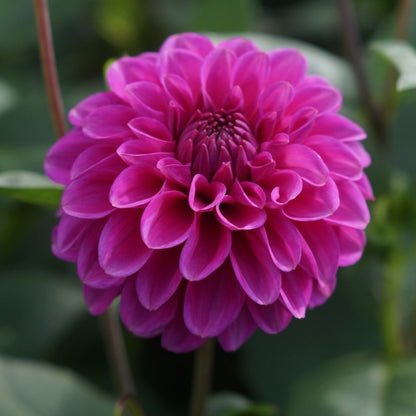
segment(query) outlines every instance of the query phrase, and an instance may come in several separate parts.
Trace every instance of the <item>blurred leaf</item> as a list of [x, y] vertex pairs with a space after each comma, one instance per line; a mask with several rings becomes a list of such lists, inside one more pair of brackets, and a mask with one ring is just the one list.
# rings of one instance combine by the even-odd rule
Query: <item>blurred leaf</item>
[[19, 171], [8, 171], [0, 173], [0, 194], [22, 201], [41, 205], [54, 206], [59, 206], [62, 193], [62, 186], [56, 184], [51, 181], [45, 176], [39, 173], [24, 171]]
[[15, 104], [16, 100], [16, 91], [7, 83], [2, 80], [0, 80], [0, 115], [10, 109]]
[[386, 40], [381, 40], [373, 42], [371, 46], [373, 50], [374, 50], [389, 60], [397, 69], [399, 73], [396, 86], [397, 86], [398, 91], [402, 91], [416, 88], [416, 53], [413, 47], [405, 41], [396, 39], [390, 39]]
[[254, 20], [256, 3], [252, 0], [204, 0], [195, 3], [193, 15], [190, 19], [189, 26], [193, 31], [214, 31], [221, 32], [244, 31], [249, 30], [253, 25]]
[[368, 356], [356, 356], [341, 359], [320, 368], [298, 383], [291, 400], [289, 416], [308, 416], [313, 415], [330, 416], [411, 416], [416, 414], [416, 358], [406, 359], [389, 364], [377, 358]]
[[281, 48], [295, 48], [305, 55], [308, 62], [308, 73], [322, 76], [326, 79], [334, 86], [342, 91], [345, 98], [351, 99], [355, 99], [357, 93], [353, 74], [347, 61], [341, 58], [311, 44], [293, 39], [265, 34], [248, 32], [246, 33], [234, 33], [228, 34], [210, 33], [206, 34], [216, 43], [227, 38], [235, 36], [240, 36], [251, 40], [256, 43], [260, 49], [266, 51]]
[[243, 396], [232, 392], [220, 392], [210, 397], [207, 406], [207, 416], [275, 416], [277, 413], [276, 407], [265, 404], [254, 403]]
[[111, 398], [102, 393], [82, 379], [69, 371], [46, 364], [2, 357], [0, 361], [0, 415], [5, 416], [72, 416], [76, 415], [101, 416], [111, 416], [113, 406]]
[[19, 272], [8, 272], [3, 270], [0, 279], [0, 352], [18, 354], [34, 357], [39, 356], [54, 345], [58, 340], [68, 329], [86, 310], [82, 296], [82, 292], [76, 278], [59, 277], [48, 275], [43, 272], [24, 269]]

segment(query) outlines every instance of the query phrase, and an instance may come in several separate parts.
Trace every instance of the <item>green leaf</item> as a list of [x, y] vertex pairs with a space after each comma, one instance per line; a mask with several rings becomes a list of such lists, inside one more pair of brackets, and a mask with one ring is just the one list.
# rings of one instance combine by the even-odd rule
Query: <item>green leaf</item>
[[16, 272], [2, 270], [0, 281], [0, 352], [5, 353], [11, 353], [34, 357], [39, 356], [54, 345], [86, 310], [80, 285], [75, 277], [49, 275], [43, 271], [27, 270]]
[[275, 416], [277, 412], [275, 407], [271, 405], [265, 404], [254, 403], [242, 395], [231, 392], [220, 392], [210, 397], [207, 406], [207, 416]]
[[291, 402], [289, 416], [308, 416], [312, 415], [331, 416], [411, 416], [416, 414], [416, 358], [404, 359], [390, 364], [375, 357], [361, 355], [341, 359], [318, 369], [300, 382], [295, 389]]
[[56, 184], [51, 181], [45, 176], [41, 174], [33, 172], [16, 170], [17, 171], [8, 171], [0, 173], [0, 194], [25, 202], [41, 205], [52, 206], [58, 206], [62, 195], [62, 186]]
[[7, 83], [0, 79], [0, 114], [1, 114], [12, 108], [16, 101], [16, 91]]
[[371, 48], [378, 53], [390, 61], [395, 66], [398, 71], [399, 75], [396, 86], [398, 91], [402, 91], [416, 88], [416, 50], [408, 43], [406, 41], [394, 39], [389, 39], [387, 40], [382, 40], [372, 43]]
[[100, 416], [112, 416], [113, 400], [70, 371], [46, 364], [23, 360], [19, 360], [2, 357], [0, 361], [0, 415], [5, 416], [73, 416], [77, 415]]
[[308, 73], [322, 76], [326, 79], [334, 86], [338, 88], [342, 91], [345, 98], [351, 99], [355, 99], [357, 94], [354, 76], [348, 63], [343, 59], [311, 44], [290, 38], [269, 35], [260, 33], [247, 32], [245, 33], [233, 33], [229, 34], [211, 33], [206, 34], [216, 43], [227, 38], [235, 36], [240, 36], [252, 40], [261, 50], [266, 51], [281, 48], [295, 48], [305, 55], [308, 62]]

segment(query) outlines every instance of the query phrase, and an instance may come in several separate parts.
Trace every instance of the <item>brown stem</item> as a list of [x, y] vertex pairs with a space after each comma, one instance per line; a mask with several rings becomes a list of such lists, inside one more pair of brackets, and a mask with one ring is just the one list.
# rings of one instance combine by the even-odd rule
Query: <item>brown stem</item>
[[135, 388], [128, 361], [127, 354], [125, 348], [121, 329], [116, 312], [115, 306], [111, 306], [101, 317], [104, 338], [111, 367], [114, 375], [117, 388], [121, 396], [135, 396]]
[[411, 12], [413, 4], [413, 0], [400, 0], [398, 5], [396, 18], [395, 33], [395, 37], [398, 39], [406, 39], [408, 34], [411, 18]]
[[193, 380], [190, 409], [190, 416], [205, 416], [206, 400], [210, 390], [211, 383], [213, 359], [215, 343], [213, 339], [208, 339], [203, 346], [200, 347], [195, 353]]
[[382, 113], [375, 105], [371, 92], [363, 58], [359, 27], [358, 25], [354, 6], [351, 0], [338, 0], [338, 6], [344, 43], [351, 62], [362, 102], [368, 115], [369, 120], [380, 143], [383, 147], [386, 143], [386, 127], [384, 118]]
[[48, 5], [47, 0], [34, 0], [34, 6], [38, 35], [38, 39], [40, 51], [40, 56], [44, 79], [52, 118], [56, 134], [59, 138], [64, 135], [66, 130], [66, 126], [61, 94], [59, 84], [54, 53]]

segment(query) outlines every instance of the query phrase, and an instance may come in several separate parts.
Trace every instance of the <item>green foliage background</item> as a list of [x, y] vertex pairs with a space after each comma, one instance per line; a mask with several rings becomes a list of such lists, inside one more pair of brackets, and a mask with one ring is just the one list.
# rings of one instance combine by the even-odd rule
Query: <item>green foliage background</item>
[[[366, 143], [374, 161], [368, 172], [375, 189], [377, 201], [371, 204], [372, 222], [368, 231], [368, 246], [361, 263], [340, 272], [336, 294], [323, 306], [309, 312], [305, 320], [294, 320], [286, 331], [274, 337], [257, 332], [237, 353], [227, 354], [217, 349], [213, 387], [214, 393], [207, 416], [265, 415], [302, 416], [404, 416], [416, 414], [416, 238], [416, 162], [415, 117], [416, 109], [415, 54], [409, 45], [416, 45], [416, 6], [412, 8], [409, 44], [401, 45], [379, 42], [393, 36], [396, 0], [364, 0], [355, 2], [364, 42], [366, 66], [377, 105], [384, 105], [387, 96], [390, 104], [386, 119], [387, 144], [380, 145], [359, 101], [350, 64], [345, 60], [336, 2], [332, 0], [201, 0], [75, 0], [69, 1], [49, 0], [57, 60], [66, 111], [87, 95], [105, 88], [101, 70], [108, 59], [156, 49], [168, 34], [184, 31], [204, 31], [218, 37], [228, 33], [264, 33], [268, 35], [257, 39], [266, 47], [299, 46], [308, 56], [311, 70], [325, 73], [344, 93], [344, 113], [366, 127], [369, 137]], [[116, 398], [101, 336], [99, 321], [87, 314], [74, 266], [58, 261], [50, 252], [50, 232], [56, 222], [54, 205], [59, 198], [60, 190], [45, 182], [32, 172], [41, 173], [44, 155], [55, 139], [50, 120], [39, 63], [32, 3], [26, 0], [2, 0], [0, 9], [0, 416], [19, 416], [110, 415]], [[124, 333], [140, 397], [147, 415], [177, 416], [186, 414], [191, 380], [192, 354], [175, 355], [160, 349], [159, 340], [141, 340]], [[401, 91], [389, 95], [389, 81], [396, 76], [391, 61], [400, 69]], [[32, 173], [13, 172], [9, 170], [24, 170]]]

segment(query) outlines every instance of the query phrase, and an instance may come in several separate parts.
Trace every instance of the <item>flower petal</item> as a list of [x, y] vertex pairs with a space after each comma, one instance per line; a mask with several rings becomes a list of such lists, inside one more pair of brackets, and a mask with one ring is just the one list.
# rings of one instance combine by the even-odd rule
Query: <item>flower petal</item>
[[170, 98], [174, 100], [179, 106], [182, 110], [190, 111], [194, 106], [195, 102], [195, 98], [193, 92], [190, 87], [188, 83], [181, 77], [177, 75], [173, 74], [168, 74], [163, 77], [163, 85], [166, 91]]
[[173, 49], [182, 49], [188, 51], [193, 52], [203, 57], [205, 57], [214, 47], [210, 39], [205, 36], [201, 35], [197, 33], [183, 33], [181, 34], [172, 35], [166, 39], [160, 49], [161, 52], [167, 52]]
[[327, 284], [334, 279], [338, 268], [340, 251], [337, 237], [333, 228], [324, 221], [316, 221], [312, 222], [302, 222], [296, 223], [302, 237], [302, 248], [303, 252], [300, 265], [311, 275], [317, 279], [322, 286]]
[[240, 347], [254, 332], [256, 330], [257, 326], [252, 317], [246, 306], [244, 306], [240, 312], [239, 316], [218, 336], [218, 340], [221, 346], [224, 350], [229, 352], [234, 351]]
[[209, 276], [201, 281], [189, 282], [186, 289], [184, 303], [184, 321], [189, 331], [196, 335], [203, 337], [211, 337], [219, 335], [226, 327], [236, 319], [244, 303], [245, 296], [235, 277], [230, 263], [226, 262], [223, 266], [216, 270]]
[[238, 57], [249, 52], [255, 52], [259, 50], [255, 43], [248, 39], [237, 37], [233, 38], [222, 41], [217, 44], [217, 47], [229, 49], [233, 51], [237, 57]]
[[306, 61], [302, 54], [294, 49], [287, 48], [268, 52], [270, 60], [270, 74], [268, 83], [271, 84], [281, 81], [286, 81], [295, 86], [303, 79], [306, 73], [307, 65]]
[[338, 175], [344, 178], [355, 180], [361, 177], [363, 170], [359, 159], [348, 147], [340, 141], [328, 136], [310, 136], [304, 143], [318, 154], [319, 154], [332, 174]]
[[123, 170], [116, 178], [110, 190], [109, 197], [111, 203], [113, 207], [122, 208], [127, 208], [143, 206], [162, 190], [165, 180], [158, 169], [144, 164], [139, 165], [132, 165]]
[[312, 278], [305, 271], [300, 268], [296, 269], [297, 270], [282, 274], [282, 279], [281, 298], [282, 302], [294, 317], [299, 319], [305, 317], [306, 310], [308, 306], [312, 291]]
[[335, 212], [340, 205], [339, 195], [337, 185], [330, 177], [324, 186], [316, 187], [305, 184], [301, 193], [294, 199], [288, 202], [283, 208], [284, 214], [289, 218], [300, 221], [312, 221], [327, 218]]
[[236, 58], [233, 52], [227, 49], [217, 48], [206, 57], [201, 70], [202, 88], [204, 95], [208, 105], [213, 105], [215, 109], [219, 109], [223, 106], [225, 99], [231, 88], [231, 73]]
[[143, 214], [141, 222], [141, 230], [143, 240], [148, 247], [155, 249], [169, 248], [177, 245], [188, 239], [194, 219], [194, 213], [190, 208], [188, 204], [187, 197], [182, 193], [178, 191], [168, 191], [160, 194], [151, 201], [146, 208]]
[[340, 255], [339, 266], [348, 266], [354, 264], [361, 258], [366, 242], [366, 237], [363, 230], [351, 228], [352, 227], [339, 226], [341, 227], [333, 227], [338, 237], [340, 248]]
[[99, 289], [84, 285], [83, 287], [84, 297], [87, 304], [89, 313], [93, 315], [99, 315], [106, 311], [111, 304], [114, 299], [121, 293], [122, 286], [117, 286], [106, 289]]
[[49, 150], [46, 156], [44, 167], [46, 175], [55, 182], [66, 185], [71, 181], [70, 172], [75, 159], [85, 150], [89, 148], [94, 141], [83, 134], [81, 129], [75, 128], [70, 131], [55, 143]]
[[181, 163], [176, 159], [172, 157], [166, 157], [160, 160], [159, 160], [156, 167], [159, 169], [166, 179], [174, 183], [185, 187], [189, 187], [191, 183], [191, 173], [190, 164], [185, 165]]
[[306, 146], [298, 144], [291, 144], [286, 146], [285, 146], [273, 156], [276, 162], [276, 167], [279, 169], [289, 169], [294, 171], [300, 175], [302, 179], [309, 183], [320, 187], [326, 183], [329, 173], [328, 169], [320, 156], [313, 150]]
[[217, 222], [215, 218], [210, 214], [202, 214], [197, 217], [190, 235], [183, 248], [180, 258], [180, 270], [185, 278], [192, 281], [199, 280], [205, 278], [221, 266], [229, 254], [231, 246], [231, 235], [230, 231]]
[[135, 112], [128, 106], [124, 105], [108, 105], [106, 106], [97, 108], [97, 109], [89, 114], [85, 121], [83, 128], [84, 134], [94, 139], [107, 139], [124, 138], [130, 136], [131, 134], [130, 130], [127, 125], [130, 120], [136, 116]]
[[102, 163], [93, 170], [90, 170], [79, 176], [68, 185], [63, 194], [61, 203], [64, 212], [70, 215], [81, 218], [101, 218], [111, 213], [114, 209], [109, 200], [109, 194], [110, 188], [115, 178], [125, 165], [116, 154], [103, 160]]
[[214, 181], [210, 182], [209, 183], [206, 177], [200, 174], [197, 174], [193, 177], [189, 192], [189, 204], [192, 209], [197, 212], [202, 211], [210, 211], [214, 209], [222, 200], [226, 192], [226, 188], [223, 183]]
[[175, 247], [164, 250], [153, 250], [152, 254], [144, 266], [137, 272], [136, 289], [137, 295], [140, 302], [147, 310], [156, 310], [166, 303], [175, 292], [183, 278], [178, 267], [180, 251], [180, 247]]
[[158, 309], [150, 311], [143, 307], [138, 300], [136, 292], [136, 283], [134, 277], [127, 280], [122, 292], [120, 303], [120, 316], [125, 326], [134, 334], [141, 337], [153, 337], [161, 333], [167, 324], [174, 318], [177, 307], [177, 297], [173, 297], [166, 303]]
[[278, 297], [280, 293], [281, 281], [281, 274], [274, 264], [265, 241], [265, 235], [258, 230], [247, 232], [237, 232], [233, 233], [233, 239], [230, 257], [235, 274], [242, 288], [251, 299], [258, 304], [265, 305], [273, 303]]
[[301, 243], [298, 230], [292, 222], [279, 213], [273, 211], [268, 215], [268, 219], [265, 224], [264, 228], [266, 232], [268, 244], [273, 261], [280, 270], [285, 271], [293, 270], [299, 263], [301, 256]]
[[265, 332], [269, 334], [275, 334], [282, 331], [287, 327], [291, 320], [292, 316], [288, 311], [278, 300], [269, 305], [260, 305], [256, 303], [252, 302], [248, 303], [250, 313], [258, 326]]
[[114, 92], [110, 91], [105, 92], [100, 92], [92, 95], [83, 100], [70, 110], [68, 116], [69, 120], [73, 125], [78, 126], [83, 126], [89, 114], [95, 110], [100, 107], [111, 105], [119, 105], [124, 103]]
[[140, 225], [141, 211], [137, 210], [120, 210], [111, 214], [101, 234], [98, 246], [98, 256], [100, 265], [106, 273], [116, 277], [126, 277], [134, 273], [143, 266], [151, 254], [151, 250], [146, 247], [143, 242], [140, 235]]
[[339, 114], [333, 113], [327, 113], [316, 119], [316, 121], [311, 131], [311, 135], [326, 135], [347, 142], [365, 139], [366, 135], [363, 129], [352, 121]]
[[216, 206], [216, 214], [218, 221], [230, 230], [250, 230], [258, 228], [262, 226], [266, 220], [267, 215], [264, 209], [240, 203], [236, 201], [230, 196], [225, 196], [220, 204]]
[[352, 182], [346, 180], [337, 182], [337, 185], [339, 193], [340, 203], [339, 207], [331, 216], [327, 218], [328, 222], [360, 229], [364, 229], [368, 225], [370, 218], [369, 210], [364, 197], [356, 185]]

